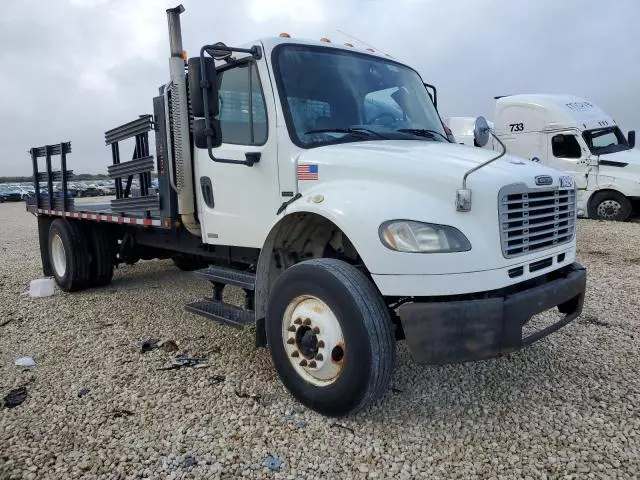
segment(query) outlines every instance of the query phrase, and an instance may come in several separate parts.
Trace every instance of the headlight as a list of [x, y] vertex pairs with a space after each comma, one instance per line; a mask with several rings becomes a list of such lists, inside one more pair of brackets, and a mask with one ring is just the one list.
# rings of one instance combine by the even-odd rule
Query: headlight
[[407, 220], [392, 220], [382, 224], [379, 229], [379, 235], [382, 242], [389, 249], [401, 252], [424, 253], [437, 253], [460, 252], [471, 250], [471, 245], [468, 239], [457, 229], [450, 226], [425, 223]]

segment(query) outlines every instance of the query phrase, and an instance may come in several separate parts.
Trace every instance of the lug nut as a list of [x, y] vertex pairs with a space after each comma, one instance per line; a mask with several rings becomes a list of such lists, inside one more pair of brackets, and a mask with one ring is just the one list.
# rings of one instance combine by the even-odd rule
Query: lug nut
[[314, 327], [312, 330], [312, 333], [317, 335], [318, 334], [320, 333], [320, 329], [318, 327]]
[[303, 367], [307, 366], [307, 361], [304, 359], [298, 364]]
[[318, 348], [324, 348], [325, 346], [325, 345], [324, 341], [320, 340], [317, 345]]
[[311, 360], [308, 365], [311, 368], [316, 368], [317, 366], [316, 362], [313, 360]]
[[294, 338], [290, 338], [287, 340], [287, 344], [291, 344], [290, 345], [295, 343], [295, 339]]
[[299, 356], [299, 352], [296, 350], [297, 351], [293, 351], [291, 354], [291, 357], [297, 357]]
[[311, 324], [311, 320], [310, 318], [306, 318], [303, 323], [303, 324], [308, 326], [309, 325]]
[[291, 332], [296, 332], [296, 330], [297, 330], [295, 326], [292, 325], [288, 327], [288, 331]]
[[323, 355], [319, 353], [319, 354], [316, 355], [315, 359], [319, 361], [322, 361], [323, 359]]
[[300, 325], [302, 322], [303, 321], [299, 318], [298, 318], [294, 320], [294, 324]]

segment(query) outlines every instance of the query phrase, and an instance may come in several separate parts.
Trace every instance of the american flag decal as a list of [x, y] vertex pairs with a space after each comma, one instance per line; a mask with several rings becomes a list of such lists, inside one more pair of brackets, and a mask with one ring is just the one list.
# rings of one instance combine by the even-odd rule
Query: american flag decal
[[318, 180], [318, 164], [299, 164], [297, 167], [297, 176], [298, 180]]

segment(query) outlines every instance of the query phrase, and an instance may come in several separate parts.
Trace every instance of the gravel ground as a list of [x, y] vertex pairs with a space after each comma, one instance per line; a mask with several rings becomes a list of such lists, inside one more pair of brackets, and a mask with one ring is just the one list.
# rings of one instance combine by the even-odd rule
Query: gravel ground
[[[354, 417], [336, 422], [301, 408], [284, 390], [276, 376], [267, 351], [255, 349], [253, 331], [239, 332], [182, 312], [183, 304], [208, 292], [207, 284], [175, 269], [171, 261], [150, 261], [118, 268], [112, 286], [70, 295], [56, 290], [55, 296], [37, 299], [25, 295], [29, 280], [41, 277], [35, 219], [20, 204], [2, 204], [0, 212], [0, 398], [16, 386], [27, 385], [28, 399], [15, 409], [0, 409], [0, 479], [93, 478], [472, 478], [630, 478], [640, 476], [640, 359], [640, 324], [638, 287], [640, 283], [640, 225], [581, 221], [579, 227], [579, 258], [589, 269], [589, 291], [583, 316], [566, 328], [526, 350], [487, 362], [437, 367], [415, 365], [401, 344], [399, 362], [392, 389], [380, 404]], [[148, 338], [173, 339], [183, 352], [209, 359], [209, 369], [157, 370], [169, 364], [170, 354], [158, 349], [141, 355], [137, 341]], [[12, 365], [15, 357], [33, 355], [38, 366], [26, 371]], [[271, 456], [284, 461], [278, 471], [269, 471], [264, 462]], [[77, 393], [84, 388], [90, 391], [80, 398]]]

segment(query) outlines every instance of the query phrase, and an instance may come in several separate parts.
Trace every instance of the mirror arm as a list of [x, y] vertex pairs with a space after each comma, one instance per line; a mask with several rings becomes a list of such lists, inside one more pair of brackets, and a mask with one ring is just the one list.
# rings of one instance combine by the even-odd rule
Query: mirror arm
[[506, 147], [503, 143], [494, 133], [490, 131], [491, 136], [499, 143], [502, 148], [502, 152], [498, 155], [483, 163], [471, 169], [464, 174], [462, 188], [466, 190], [466, 184], [468, 176], [476, 171], [497, 160], [504, 156], [506, 153]]
[[472, 190], [467, 188], [467, 179], [472, 173], [501, 158], [506, 154], [506, 147], [500, 139], [489, 129], [489, 133], [498, 141], [502, 148], [502, 152], [498, 155], [466, 172], [463, 178], [462, 189], [457, 190], [456, 195], [456, 211], [461, 212], [467, 212], [471, 211], [472, 201]]
[[[219, 158], [216, 158], [213, 153], [213, 133], [212, 122], [210, 113], [209, 96], [207, 90], [213, 87], [208, 80], [206, 72], [206, 68], [200, 68], [201, 79], [200, 80], [200, 84], [202, 91], [204, 111], [205, 129], [205, 133], [207, 141], [207, 149], [210, 159], [218, 163], [237, 164], [249, 166], [253, 166], [255, 162], [250, 159], [244, 160], [235, 160]], [[210, 53], [207, 49], [209, 46], [204, 45], [200, 51], [200, 62], [201, 66], [205, 66], [205, 52]], [[251, 50], [257, 49], [259, 52], [259, 47], [254, 46]], [[247, 50], [245, 49], [234, 49], [237, 50]], [[247, 53], [251, 53], [248, 49]]]

